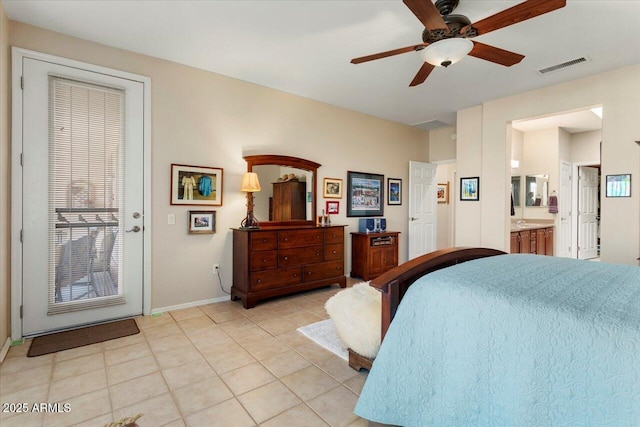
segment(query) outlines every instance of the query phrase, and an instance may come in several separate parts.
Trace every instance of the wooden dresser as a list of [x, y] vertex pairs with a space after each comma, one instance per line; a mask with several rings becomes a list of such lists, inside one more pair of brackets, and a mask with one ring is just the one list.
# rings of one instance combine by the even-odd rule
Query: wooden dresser
[[351, 277], [359, 277], [366, 281], [370, 280], [398, 265], [398, 238], [399, 232], [365, 233], [356, 233], [351, 233], [352, 239], [352, 264]]
[[233, 284], [231, 288], [231, 296], [233, 300], [241, 299], [245, 308], [253, 308], [259, 300], [338, 283], [342, 287], [346, 287], [346, 278], [344, 274], [344, 226], [328, 226], [324, 227], [308, 226], [267, 227], [253, 230], [233, 229]]

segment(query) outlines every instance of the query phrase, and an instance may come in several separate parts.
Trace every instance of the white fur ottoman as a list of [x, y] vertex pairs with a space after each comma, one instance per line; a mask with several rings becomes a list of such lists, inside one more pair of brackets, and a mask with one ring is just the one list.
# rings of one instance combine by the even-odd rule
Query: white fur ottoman
[[[379, 349], [381, 341], [381, 294], [369, 285], [369, 282], [362, 282], [337, 293], [326, 302], [325, 309], [333, 321], [339, 336], [350, 349], [360, 355], [370, 359], [374, 359]], [[350, 366], [354, 367], [351, 363], [351, 353], [350, 356]]]

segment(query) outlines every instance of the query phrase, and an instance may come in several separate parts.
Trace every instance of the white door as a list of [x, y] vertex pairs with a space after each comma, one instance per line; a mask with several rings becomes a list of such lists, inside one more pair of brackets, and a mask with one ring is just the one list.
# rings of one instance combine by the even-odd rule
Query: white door
[[22, 56], [23, 89], [22, 94], [22, 217], [15, 220], [22, 228], [22, 335], [26, 336], [118, 318], [141, 314], [143, 302], [143, 208], [144, 90], [143, 83]]
[[554, 252], [560, 257], [571, 257], [572, 225], [572, 217], [571, 206], [572, 202], [571, 179], [571, 165], [566, 162], [561, 162], [560, 190], [558, 203], [559, 227], [557, 250]]
[[578, 217], [578, 259], [589, 259], [598, 257], [598, 244], [597, 240], [598, 234], [598, 174], [598, 169], [590, 167], [579, 167], [579, 181], [578, 204], [579, 208]]
[[409, 246], [409, 260], [432, 251], [436, 250], [437, 244], [437, 210], [436, 187], [436, 171], [437, 165], [433, 164], [411, 161], [409, 164], [410, 168], [409, 175], [409, 185], [410, 189], [409, 200], [409, 234], [408, 238]]

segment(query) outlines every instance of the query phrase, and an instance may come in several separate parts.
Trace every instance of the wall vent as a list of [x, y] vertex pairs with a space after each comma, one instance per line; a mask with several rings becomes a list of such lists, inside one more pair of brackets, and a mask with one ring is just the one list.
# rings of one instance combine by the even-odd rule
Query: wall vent
[[561, 70], [583, 63], [589, 62], [590, 60], [588, 57], [584, 56], [579, 58], [562, 63], [558, 64], [552, 66], [537, 70], [539, 74], [544, 75], [553, 72]]
[[441, 121], [437, 120], [426, 121], [428, 122], [419, 123], [412, 126], [427, 131], [433, 130], [438, 128], [450, 126], [450, 125]]

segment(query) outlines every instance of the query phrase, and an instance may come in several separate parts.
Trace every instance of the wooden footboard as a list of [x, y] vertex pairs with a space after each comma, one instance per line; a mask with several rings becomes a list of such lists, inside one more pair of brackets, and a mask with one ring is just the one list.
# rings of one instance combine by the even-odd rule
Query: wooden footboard
[[467, 261], [487, 257], [505, 254], [505, 252], [493, 249], [483, 248], [475, 248], [456, 247], [439, 250], [429, 253], [406, 262], [371, 280], [370, 285], [382, 292], [382, 313], [381, 338], [383, 339], [394, 316], [402, 298], [411, 284], [424, 275], [437, 270]]

